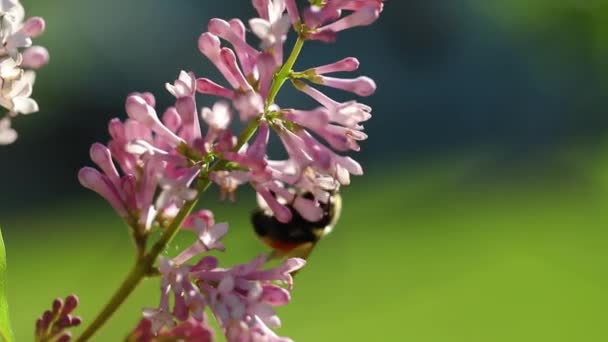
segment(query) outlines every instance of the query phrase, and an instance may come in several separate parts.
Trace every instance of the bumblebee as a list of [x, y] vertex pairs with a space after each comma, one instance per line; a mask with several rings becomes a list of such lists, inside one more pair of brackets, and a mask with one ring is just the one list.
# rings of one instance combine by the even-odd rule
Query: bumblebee
[[[293, 214], [292, 220], [287, 223], [280, 222], [269, 210], [259, 209], [255, 210], [251, 216], [251, 221], [255, 232], [259, 239], [266, 245], [272, 249], [270, 259], [296, 257], [307, 259], [318, 242], [333, 230], [340, 216], [342, 205], [342, 201], [341, 196], [337, 193], [333, 193], [327, 202], [320, 204], [323, 211], [323, 217], [314, 223], [303, 218], [291, 204], [286, 204]], [[309, 199], [313, 198], [312, 193], [306, 193], [299, 196]]]

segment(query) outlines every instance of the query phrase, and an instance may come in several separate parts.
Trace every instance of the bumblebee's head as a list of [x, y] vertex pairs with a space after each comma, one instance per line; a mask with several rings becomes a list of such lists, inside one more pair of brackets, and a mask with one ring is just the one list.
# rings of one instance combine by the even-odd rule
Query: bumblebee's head
[[[326, 203], [320, 203], [323, 213], [322, 218], [316, 222], [309, 221], [304, 218], [288, 202], [286, 205], [291, 211], [293, 216], [291, 221], [287, 223], [280, 222], [270, 211], [265, 208], [261, 208], [254, 211], [251, 217], [251, 221], [255, 231], [260, 240], [272, 249], [274, 254], [283, 257], [297, 257], [306, 258], [310, 253], [318, 241], [332, 231], [340, 215], [341, 209], [341, 198], [339, 194], [335, 192]], [[300, 196], [310, 199], [314, 198], [311, 193], [305, 193]]]

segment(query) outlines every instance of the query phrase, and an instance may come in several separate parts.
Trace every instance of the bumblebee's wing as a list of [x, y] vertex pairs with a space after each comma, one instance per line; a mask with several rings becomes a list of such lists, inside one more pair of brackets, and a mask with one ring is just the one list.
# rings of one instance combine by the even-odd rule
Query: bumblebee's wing
[[323, 235], [327, 235], [333, 230], [339, 219], [342, 211], [342, 199], [341, 195], [337, 193], [337, 194], [333, 195], [331, 199], [331, 204], [329, 208], [329, 217], [331, 217], [330, 223], [326, 226], [324, 230]]

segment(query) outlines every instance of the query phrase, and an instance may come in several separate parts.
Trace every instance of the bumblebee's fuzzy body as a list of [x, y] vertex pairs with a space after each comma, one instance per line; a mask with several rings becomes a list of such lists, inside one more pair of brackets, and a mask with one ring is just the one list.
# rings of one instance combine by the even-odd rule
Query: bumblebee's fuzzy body
[[262, 209], [258, 209], [252, 213], [251, 219], [255, 232], [262, 242], [268, 246], [273, 250], [273, 256], [280, 257], [298, 257], [306, 259], [314, 248], [317, 242], [332, 231], [341, 213], [341, 198], [339, 194], [333, 194], [327, 203], [321, 204], [323, 211], [323, 217], [319, 220], [315, 222], [308, 221], [299, 214], [291, 205], [287, 205], [294, 215], [290, 222], [286, 223], [279, 222], [272, 213]]

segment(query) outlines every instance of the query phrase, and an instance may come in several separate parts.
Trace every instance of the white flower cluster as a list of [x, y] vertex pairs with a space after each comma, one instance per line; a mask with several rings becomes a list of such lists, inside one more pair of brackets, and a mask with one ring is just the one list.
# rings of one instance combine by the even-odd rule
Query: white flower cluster
[[11, 126], [11, 119], [20, 114], [30, 114], [38, 111], [38, 104], [31, 98], [35, 77], [34, 70], [38, 69], [48, 63], [49, 57], [48, 51], [44, 47], [32, 46], [32, 39], [42, 34], [45, 28], [45, 21], [39, 17], [31, 17], [26, 20], [24, 8], [18, 0], [0, 0], [0, 106], [8, 110], [0, 120], [0, 145], [10, 144], [16, 140], [18, 134]]

